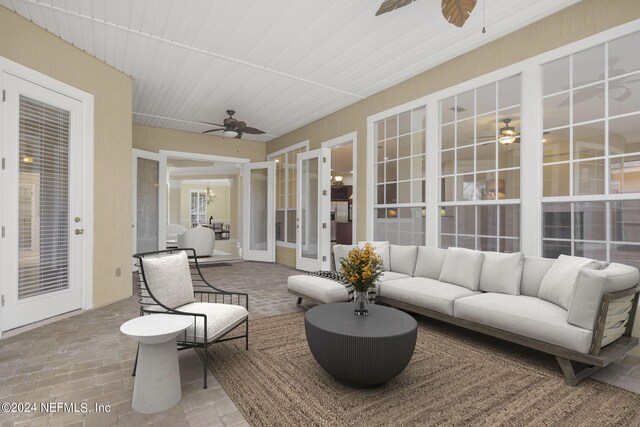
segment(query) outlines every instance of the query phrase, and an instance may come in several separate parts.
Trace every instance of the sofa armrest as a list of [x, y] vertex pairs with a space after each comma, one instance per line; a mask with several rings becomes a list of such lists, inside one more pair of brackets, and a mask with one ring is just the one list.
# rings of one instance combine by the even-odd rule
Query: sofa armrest
[[597, 356], [602, 348], [623, 336], [631, 337], [637, 309], [640, 289], [638, 285], [633, 288], [617, 292], [604, 294], [602, 298], [593, 335], [590, 353]]

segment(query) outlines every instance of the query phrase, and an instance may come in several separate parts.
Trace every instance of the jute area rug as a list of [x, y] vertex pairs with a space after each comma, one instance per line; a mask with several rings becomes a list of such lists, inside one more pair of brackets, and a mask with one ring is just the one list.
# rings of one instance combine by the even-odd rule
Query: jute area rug
[[337, 382], [318, 365], [308, 349], [305, 335], [303, 313], [292, 313], [254, 320], [250, 324], [250, 351], [244, 351], [244, 341], [217, 344], [210, 348], [209, 365], [218, 380], [252, 426], [354, 426], [479, 425], [628, 426], [640, 426], [640, 395], [592, 380], [587, 380], [576, 387], [567, 386], [553, 358], [481, 335], [463, 331], [458, 328], [420, 318], [416, 351], [406, 370], [387, 384], [374, 388], [356, 388]]

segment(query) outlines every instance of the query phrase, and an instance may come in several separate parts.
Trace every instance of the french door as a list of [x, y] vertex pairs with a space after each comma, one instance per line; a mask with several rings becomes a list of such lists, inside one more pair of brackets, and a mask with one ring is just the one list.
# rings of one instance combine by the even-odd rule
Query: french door
[[244, 260], [275, 262], [276, 256], [275, 233], [275, 162], [267, 162], [245, 163], [243, 171], [243, 237], [242, 254]]
[[330, 150], [325, 148], [297, 154], [297, 189], [296, 224], [296, 268], [305, 271], [328, 270], [330, 266], [330, 182], [331, 161]]
[[3, 237], [1, 241], [1, 272], [3, 300], [2, 330], [7, 330], [77, 309], [82, 308], [83, 200], [83, 102], [4, 72], [1, 77], [6, 101], [2, 105], [2, 153], [4, 168], [2, 172], [1, 187]]

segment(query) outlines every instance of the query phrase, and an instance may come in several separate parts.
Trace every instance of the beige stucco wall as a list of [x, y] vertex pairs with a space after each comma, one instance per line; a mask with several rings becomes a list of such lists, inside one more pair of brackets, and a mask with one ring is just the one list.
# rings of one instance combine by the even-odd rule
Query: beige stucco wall
[[[132, 292], [130, 269], [131, 263], [131, 213], [132, 79], [5, 8], [0, 6], [0, 56], [1, 56], [94, 95], [94, 195], [93, 300], [96, 307], [130, 296]], [[122, 274], [119, 278], [115, 276], [116, 268], [121, 268]]]
[[133, 124], [133, 148], [144, 150], [157, 153], [161, 150], [175, 151], [231, 157], [247, 158], [252, 161], [264, 161], [266, 157], [266, 143], [232, 138], [224, 138], [212, 135], [208, 135]]

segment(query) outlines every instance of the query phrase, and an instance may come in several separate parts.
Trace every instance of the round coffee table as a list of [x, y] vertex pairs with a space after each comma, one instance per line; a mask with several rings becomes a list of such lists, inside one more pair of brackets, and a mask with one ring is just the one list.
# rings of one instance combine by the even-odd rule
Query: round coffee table
[[355, 316], [353, 303], [336, 303], [316, 306], [305, 313], [305, 327], [307, 339], [311, 352], [318, 363], [336, 379], [349, 383], [364, 385], [373, 385], [385, 383], [402, 372], [409, 362], [414, 352], [417, 335], [417, 321], [407, 314], [395, 309], [378, 305], [368, 305], [369, 316]]
[[121, 332], [140, 342], [134, 388], [132, 406], [135, 411], [146, 414], [158, 413], [169, 409], [181, 400], [181, 385], [177, 351], [176, 336], [193, 324], [193, 316], [162, 314], [151, 314], [132, 319], [121, 325]]

